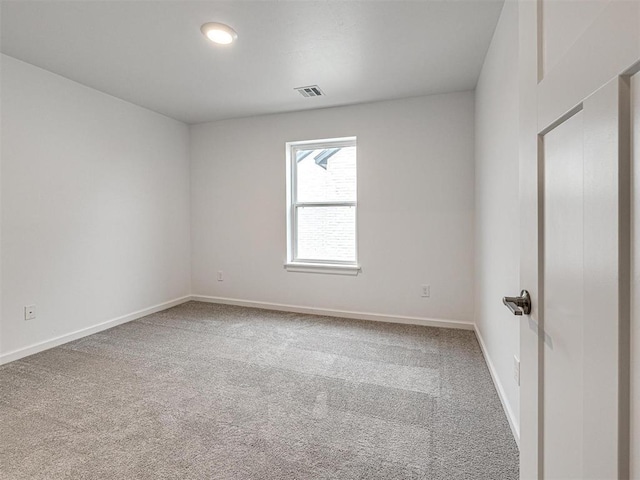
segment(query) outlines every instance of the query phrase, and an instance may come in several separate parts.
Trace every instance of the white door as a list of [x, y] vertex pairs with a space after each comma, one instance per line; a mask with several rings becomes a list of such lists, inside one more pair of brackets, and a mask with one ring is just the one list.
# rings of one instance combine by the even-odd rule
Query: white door
[[588, 2], [559, 2], [555, 0], [519, 1], [520, 141], [520, 286], [531, 293], [532, 314], [520, 318], [521, 387], [520, 392], [520, 455], [522, 479], [630, 479], [630, 464], [640, 463], [630, 458], [630, 364], [631, 189], [630, 154], [630, 77], [640, 70], [640, 1], [612, 0]]
[[550, 21], [553, 9], [538, 8], [553, 0], [520, 3], [521, 135], [520, 165], [521, 223], [521, 287], [531, 292], [532, 312], [520, 322], [521, 388], [521, 479], [630, 479], [630, 284], [631, 268], [630, 75], [638, 70], [640, 54], [640, 2], [603, 2], [602, 10], [593, 11], [586, 30], [569, 43], [567, 54], [543, 62], [551, 43], [546, 43], [545, 35], [559, 24]]
[[[616, 77], [539, 134], [538, 182], [540, 201], [538, 206], [539, 278], [536, 324], [539, 347], [536, 358], [526, 360], [537, 362], [538, 454], [538, 479], [609, 479], [628, 478], [629, 454], [629, 433], [628, 372], [629, 358], [630, 204], [629, 137], [629, 97], [628, 80]], [[523, 328], [522, 335], [531, 335], [531, 328]]]
[[542, 286], [538, 302], [541, 309], [540, 390], [542, 479], [613, 479], [626, 477], [624, 462], [628, 462], [628, 445], [625, 439], [628, 410], [624, 397], [628, 379], [623, 378], [628, 360], [628, 350], [622, 343], [628, 338], [629, 302], [629, 155], [620, 148], [620, 138], [625, 135], [623, 123], [629, 121], [627, 108], [620, 108], [629, 98], [625, 81], [616, 78], [587, 98], [571, 112], [541, 134], [540, 181], [542, 203], [540, 211], [541, 243], [540, 267]]

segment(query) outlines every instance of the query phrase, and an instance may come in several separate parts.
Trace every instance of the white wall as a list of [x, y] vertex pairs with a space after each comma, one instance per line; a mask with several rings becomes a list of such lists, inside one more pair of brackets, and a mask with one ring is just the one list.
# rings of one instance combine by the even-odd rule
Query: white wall
[[[2, 318], [0, 334], [0, 350], [6, 358], [14, 352], [190, 293], [190, 243], [188, 129], [184, 124], [85, 87], [43, 70], [2, 55], [2, 219]], [[23, 306], [32, 304], [37, 306], [37, 319], [23, 321]]]
[[519, 431], [519, 388], [513, 377], [513, 357], [519, 355], [519, 322], [501, 303], [502, 296], [519, 294], [519, 171], [518, 48], [518, 7], [516, 2], [506, 1], [485, 61], [476, 90], [476, 196], [476, 240], [475, 323], [485, 348], [485, 352], [515, 432]]
[[[191, 127], [192, 183], [192, 280], [193, 294], [328, 309], [472, 322], [473, 318], [473, 206], [474, 198], [473, 135], [473, 92], [458, 93], [328, 109], [221, 121]], [[356, 135], [358, 144], [359, 256], [362, 272], [358, 277], [288, 272], [283, 269], [286, 255], [285, 198], [285, 142]], [[420, 297], [420, 284], [431, 284], [431, 298]], [[218, 270], [224, 270], [225, 280], [219, 283], [215, 277]]]

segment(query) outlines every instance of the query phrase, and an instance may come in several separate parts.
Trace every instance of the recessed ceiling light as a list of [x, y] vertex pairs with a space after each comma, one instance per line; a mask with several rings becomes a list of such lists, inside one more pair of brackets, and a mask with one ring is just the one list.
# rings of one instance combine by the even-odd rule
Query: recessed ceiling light
[[202, 25], [201, 30], [204, 35], [210, 40], [215, 43], [222, 44], [229, 44], [235, 41], [239, 35], [230, 27], [221, 23], [210, 22]]

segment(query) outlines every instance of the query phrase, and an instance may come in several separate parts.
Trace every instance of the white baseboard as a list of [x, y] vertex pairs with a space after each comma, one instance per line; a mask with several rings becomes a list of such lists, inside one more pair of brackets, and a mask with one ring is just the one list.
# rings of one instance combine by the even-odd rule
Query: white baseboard
[[187, 302], [191, 300], [210, 303], [216, 303], [299, 313], [320, 315], [354, 319], [437, 327], [473, 330], [474, 325], [470, 323], [457, 321], [405, 316], [395, 316], [371, 313], [358, 312], [309, 307], [227, 298], [198, 295], [188, 295], [147, 308], [54, 338], [0, 355], [0, 366], [19, 359], [122, 324]]
[[479, 331], [475, 325], [474, 330], [490, 373], [492, 379], [509, 423], [512, 433], [518, 446], [520, 445], [520, 441], [519, 422], [516, 418], [507, 400], [505, 392], [496, 370], [492, 362], [483, 339]]
[[0, 355], [0, 365], [8, 363], [33, 354], [58, 346], [83, 337], [105, 330], [130, 321], [176, 306], [191, 300], [191, 295], [182, 297], [147, 308], [85, 328], [48, 340], [23, 348]]
[[405, 324], [436, 327], [461, 329], [470, 330], [474, 330], [474, 324], [460, 321], [436, 319], [419, 317], [389, 315], [373, 313], [359, 312], [291, 305], [266, 302], [199, 295], [192, 295], [191, 299], [195, 301], [223, 304], [282, 311], [297, 313], [319, 315], [353, 319]]

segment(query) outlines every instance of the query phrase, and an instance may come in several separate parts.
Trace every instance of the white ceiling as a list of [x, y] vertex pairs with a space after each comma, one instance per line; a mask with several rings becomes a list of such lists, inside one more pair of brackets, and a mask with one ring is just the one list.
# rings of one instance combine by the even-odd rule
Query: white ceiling
[[[1, 5], [1, 49], [4, 53], [99, 90], [188, 123], [195, 123], [250, 115], [317, 108], [470, 89], [474, 88], [504, 0], [380, 1], [189, 1], [2, 1]], [[200, 32], [201, 24], [211, 21], [227, 23], [238, 32], [239, 40], [229, 47], [212, 44]], [[293, 88], [316, 83], [326, 92], [326, 97], [304, 98]]]

